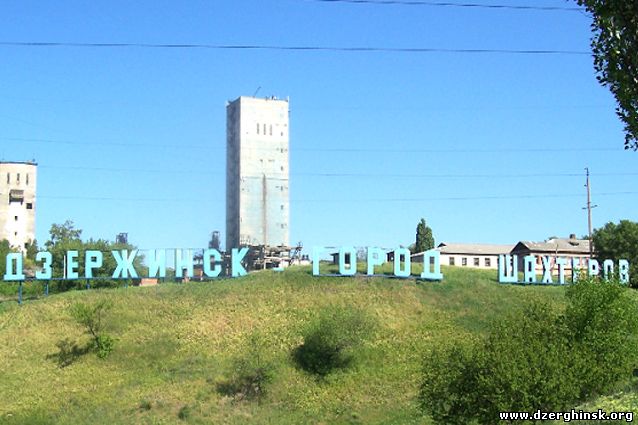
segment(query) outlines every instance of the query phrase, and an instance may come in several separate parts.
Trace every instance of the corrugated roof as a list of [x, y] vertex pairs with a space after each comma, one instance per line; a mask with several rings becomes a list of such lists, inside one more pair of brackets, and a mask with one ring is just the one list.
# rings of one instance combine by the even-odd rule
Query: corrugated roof
[[589, 240], [583, 239], [572, 239], [556, 238], [558, 239], [553, 239], [543, 242], [522, 241], [517, 244], [517, 248], [521, 245], [531, 251], [553, 252], [578, 253], [589, 254]]
[[449, 243], [443, 242], [438, 245], [437, 249], [444, 254], [465, 254], [492, 255], [509, 254], [515, 245], [510, 244], [506, 245], [494, 244], [461, 243]]

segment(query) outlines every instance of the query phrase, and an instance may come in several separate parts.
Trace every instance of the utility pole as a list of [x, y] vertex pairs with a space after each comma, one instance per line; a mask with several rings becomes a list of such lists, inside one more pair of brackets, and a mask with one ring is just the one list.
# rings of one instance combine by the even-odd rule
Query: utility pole
[[588, 226], [589, 244], [590, 258], [593, 257], [593, 252], [592, 229], [592, 219], [591, 210], [598, 205], [591, 205], [591, 197], [590, 176], [588, 167], [585, 168], [586, 174], [586, 182], [585, 186], [587, 190], [587, 206], [582, 209], [587, 209], [588, 215]]

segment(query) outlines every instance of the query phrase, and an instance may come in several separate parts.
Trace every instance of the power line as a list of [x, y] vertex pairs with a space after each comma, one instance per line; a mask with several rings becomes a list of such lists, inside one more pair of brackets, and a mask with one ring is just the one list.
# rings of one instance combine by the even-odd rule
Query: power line
[[[362, 148], [334, 147], [314, 147], [310, 148], [300, 147], [294, 147], [289, 151], [298, 152], [318, 152], [385, 153], [526, 153], [559, 152], [582, 152], [586, 151], [593, 152], [626, 152], [622, 149], [605, 147], [573, 148], [540, 147], [536, 148], [475, 148], [471, 149], [463, 148], [382, 148], [366, 147]], [[189, 149], [226, 150], [226, 146], [219, 146], [188, 144], [133, 143], [116, 141], [108, 142], [85, 142], [77, 140], [64, 140], [29, 138], [0, 137], [1, 140], [28, 142], [33, 143], [64, 144], [80, 146], [113, 146], [131, 148], [166, 148]], [[249, 149], [269, 151], [273, 148], [260, 148], [256, 147]]]
[[[583, 194], [569, 193], [564, 194], [522, 195], [497, 195], [475, 196], [439, 197], [411, 198], [363, 198], [341, 199], [292, 199], [288, 201], [291, 203], [297, 203], [312, 202], [327, 203], [336, 202], [340, 203], [347, 202], [395, 202], [458, 201], [491, 200], [535, 199], [553, 199], [560, 198], [581, 197]], [[180, 202], [196, 202], [203, 203], [212, 201], [205, 198], [141, 198], [137, 197], [133, 198], [112, 197], [104, 196], [87, 196], [46, 195], [37, 197], [40, 199], [71, 200], [96, 201], [114, 201], [137, 202], [167, 202], [171, 203]], [[596, 193], [596, 196], [602, 196], [633, 195], [638, 194], [636, 191], [625, 191], [621, 192], [606, 192]]]
[[[559, 177], [582, 177], [582, 173], [492, 173], [462, 174], [446, 173], [442, 174], [430, 173], [380, 173], [326, 172], [290, 172], [288, 176], [315, 177], [339, 177], [362, 178], [435, 178], [470, 178], [474, 179], [481, 178], [525, 178], [548, 177], [554, 178]], [[77, 166], [39, 165], [40, 169], [59, 169], [83, 171], [118, 172], [147, 173], [170, 174], [209, 174], [208, 170], [204, 171], [191, 169], [185, 170], [166, 169], [99, 167]], [[638, 172], [615, 172], [611, 173], [596, 173], [595, 176], [612, 176], [616, 177], [623, 176], [638, 176]], [[263, 178], [263, 175], [244, 175], [243, 178]], [[284, 179], [287, 174], [275, 173], [275, 176], [282, 176], [279, 179]], [[225, 175], [225, 172], [213, 173], [219, 175]], [[278, 179], [277, 177], [267, 177], [267, 179]]]
[[299, 45], [295, 46], [287, 45], [257, 45], [250, 44], [242, 45], [220, 44], [181, 44], [131, 43], [96, 43], [74, 42], [34, 42], [0, 41], [0, 47], [34, 47], [38, 48], [57, 47], [88, 48], [132, 48], [155, 49], [199, 49], [222, 50], [258, 50], [281, 51], [335, 52], [388, 53], [449, 53], [472, 54], [510, 54], [533, 55], [591, 55], [590, 51], [541, 49], [470, 49], [423, 47], [384, 47], [362, 46], [315, 46]]
[[547, 11], [559, 11], [584, 12], [585, 8], [558, 6], [542, 6], [520, 5], [489, 4], [479, 3], [462, 3], [431, 1], [405, 0], [307, 0], [322, 3], [345, 3], [365, 5], [388, 5], [411, 6], [446, 7], [479, 8], [484, 9], [526, 10]]

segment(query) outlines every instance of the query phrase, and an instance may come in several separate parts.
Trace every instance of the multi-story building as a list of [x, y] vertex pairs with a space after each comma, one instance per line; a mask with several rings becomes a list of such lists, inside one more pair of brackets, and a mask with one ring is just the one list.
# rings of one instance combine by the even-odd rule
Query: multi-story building
[[275, 98], [259, 98], [243, 96], [227, 104], [227, 165], [226, 188], [226, 250], [243, 246], [268, 246], [272, 247], [289, 246], [289, 101]]
[[35, 240], [35, 216], [36, 198], [37, 164], [33, 162], [0, 162], [0, 240], [7, 239], [12, 247], [25, 250], [28, 243]]

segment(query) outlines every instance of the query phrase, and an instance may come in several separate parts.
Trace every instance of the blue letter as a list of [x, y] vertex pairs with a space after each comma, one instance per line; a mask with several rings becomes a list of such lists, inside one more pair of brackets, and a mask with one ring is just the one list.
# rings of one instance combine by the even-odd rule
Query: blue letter
[[380, 248], [372, 247], [367, 249], [367, 275], [374, 275], [374, 267], [384, 264], [384, 256], [383, 252]]
[[564, 283], [565, 285], [565, 268], [567, 264], [567, 262], [565, 258], [559, 257], [561, 258], [556, 258], [556, 263], [558, 267], [558, 271], [559, 275], [558, 274], [559, 280], [559, 284], [563, 285]]
[[247, 274], [246, 269], [242, 266], [241, 261], [245, 256], [248, 252], [248, 246], [240, 249], [239, 252], [237, 248], [233, 248], [231, 252], [231, 273], [232, 277], [243, 276]]
[[113, 273], [112, 277], [116, 279], [119, 278], [138, 278], [138, 275], [134, 267], [133, 263], [135, 258], [138, 251], [133, 249], [130, 253], [125, 249], [120, 251], [111, 251], [112, 254], [117, 264], [115, 271]]
[[581, 259], [579, 258], [572, 258], [572, 283], [576, 283], [579, 280], [581, 271], [580, 267]]
[[[353, 246], [342, 246], [339, 251], [339, 274], [346, 276], [350, 276], [356, 274], [356, 252]], [[346, 254], [349, 254], [350, 260], [349, 264], [349, 268], [346, 268]]]
[[89, 279], [93, 278], [92, 269], [101, 267], [103, 263], [103, 254], [99, 251], [90, 250], [85, 252], [85, 278]]
[[629, 263], [628, 261], [624, 259], [620, 259], [619, 262], [619, 279], [621, 283], [625, 283], [625, 284], [629, 283]]
[[[411, 272], [411, 264], [410, 251], [406, 248], [397, 248], [394, 252], [394, 275], [398, 277], [409, 277]], [[404, 259], [404, 266], [405, 267], [401, 268], [401, 264], [402, 260], [401, 257], [405, 258]], [[426, 266], [424, 263], [424, 268]]]
[[203, 265], [203, 270], [206, 276], [212, 278], [218, 277], [221, 272], [221, 266], [217, 263], [211, 270], [211, 264], [213, 259], [216, 263], [217, 262], [221, 261], [221, 256], [219, 252], [215, 249], [208, 249], [204, 251], [203, 260], [204, 264]]
[[608, 259], [603, 261], [603, 275], [605, 280], [607, 280], [613, 277], [614, 269], [614, 265], [612, 260]]
[[148, 262], [149, 278], [156, 278], [158, 273], [160, 278], [166, 278], [166, 254], [165, 250], [161, 249], [162, 250], [149, 250], [148, 255]]
[[523, 281], [526, 283], [536, 283], [536, 278], [535, 269], [536, 261], [535, 256], [529, 255], [524, 257], [524, 277]]
[[36, 261], [43, 261], [42, 269], [35, 272], [35, 278], [39, 280], [48, 280], [52, 278], [52, 271], [51, 267], [52, 261], [52, 253], [44, 251], [42, 252], [38, 252], [36, 256]]
[[[25, 276], [23, 272], [23, 259], [21, 253], [12, 253], [14, 252], [6, 254], [6, 271], [4, 277], [4, 281], [15, 281], [24, 280]], [[15, 264], [15, 274], [14, 271], [14, 262]]]
[[598, 276], [600, 271], [600, 267], [598, 261], [594, 259], [590, 258], [588, 261], [588, 273], [589, 277]]
[[77, 259], [79, 255], [78, 251], [74, 250], [71, 251], [67, 251], [67, 255], [66, 274], [65, 279], [78, 279], [79, 276], [77, 270], [76, 270], [79, 266]]
[[553, 282], [551, 274], [550, 256], [543, 256], [542, 258], [543, 270], [542, 283], [547, 284], [552, 284]]
[[313, 275], [315, 276], [319, 275], [319, 270], [320, 260], [321, 254], [325, 251], [325, 247], [315, 247], [317, 246], [313, 247], [312, 256], [312, 261]]
[[175, 249], [175, 268], [176, 278], [183, 278], [184, 276], [183, 270], [186, 269], [186, 277], [192, 278], [194, 274], [193, 257], [190, 250], [183, 250]]
[[[443, 276], [441, 272], [440, 263], [440, 252], [434, 248], [423, 253], [424, 256], [423, 261], [423, 271], [420, 276], [422, 279], [435, 280], [442, 280]], [[431, 270], [431, 265], [433, 266], [433, 270]]]
[[499, 270], [499, 283], [516, 283], [518, 280], [518, 255], [499, 255], [498, 272]]

